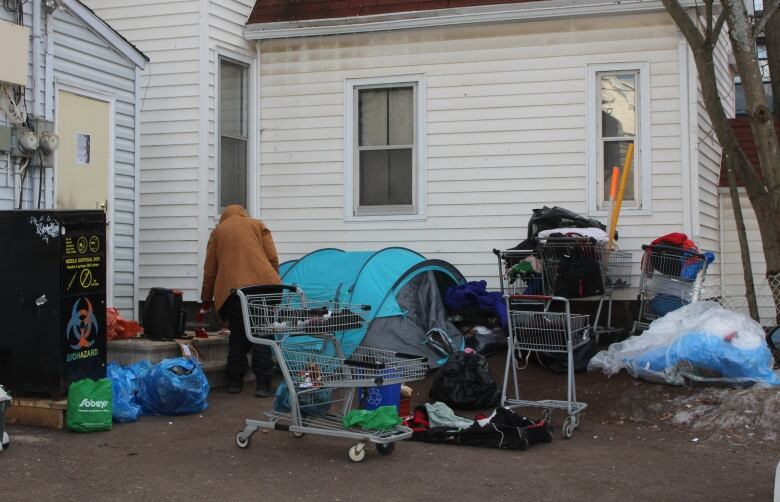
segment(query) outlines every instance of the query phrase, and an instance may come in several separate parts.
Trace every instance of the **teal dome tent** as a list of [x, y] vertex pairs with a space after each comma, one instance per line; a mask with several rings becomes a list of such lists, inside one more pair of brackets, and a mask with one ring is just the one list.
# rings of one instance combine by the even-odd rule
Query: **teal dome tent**
[[317, 250], [297, 260], [286, 262], [280, 265], [281, 283], [300, 287], [303, 291], [328, 289], [339, 302], [360, 305], [368, 305], [372, 308], [365, 313], [369, 322], [367, 328], [338, 333], [343, 344], [359, 345], [427, 356], [433, 367], [443, 364], [447, 359], [426, 341], [431, 330], [440, 330], [447, 333], [455, 350], [463, 349], [463, 337], [457, 328], [447, 322], [442, 299], [448, 287], [464, 283], [464, 277], [453, 265], [441, 260], [429, 260], [419, 253], [405, 248], [393, 247], [375, 251], [349, 252], [331, 248]]

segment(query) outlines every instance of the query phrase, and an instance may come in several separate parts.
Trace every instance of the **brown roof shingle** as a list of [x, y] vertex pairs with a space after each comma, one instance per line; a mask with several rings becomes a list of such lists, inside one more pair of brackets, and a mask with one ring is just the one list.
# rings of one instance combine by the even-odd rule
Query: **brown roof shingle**
[[453, 8], [528, 2], [536, 0], [389, 0], [257, 0], [246, 24], [340, 18], [363, 16]]

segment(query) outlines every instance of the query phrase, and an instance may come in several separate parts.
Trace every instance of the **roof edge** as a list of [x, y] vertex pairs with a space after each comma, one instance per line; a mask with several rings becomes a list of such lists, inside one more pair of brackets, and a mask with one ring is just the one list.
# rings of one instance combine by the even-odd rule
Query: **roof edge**
[[79, 19], [100, 36], [137, 67], [143, 70], [149, 60], [149, 58], [120, 34], [105, 21], [85, 5], [78, 0], [62, 0], [62, 4], [68, 11]]
[[[634, 13], [664, 11], [664, 6], [660, 0], [627, 0], [623, 1], [585, 0], [544, 0], [544, 1], [455, 8], [398, 13], [323, 19], [247, 24], [244, 29], [244, 38], [248, 40], [261, 40], [372, 32], [416, 28], [523, 20], [536, 20], [589, 15]], [[695, 5], [695, 0], [682, 0], [682, 6], [687, 7]]]

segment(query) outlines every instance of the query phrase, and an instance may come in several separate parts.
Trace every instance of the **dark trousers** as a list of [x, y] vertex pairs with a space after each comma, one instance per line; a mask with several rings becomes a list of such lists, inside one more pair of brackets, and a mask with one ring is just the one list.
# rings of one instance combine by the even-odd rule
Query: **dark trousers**
[[237, 296], [232, 295], [225, 303], [220, 310], [220, 317], [228, 322], [230, 331], [226, 375], [226, 384], [231, 385], [242, 384], [248, 365], [247, 354], [251, 349], [252, 355], [252, 369], [258, 385], [263, 386], [270, 385], [274, 372], [274, 365], [270, 346], [251, 343], [246, 337], [242, 311], [240, 301]]

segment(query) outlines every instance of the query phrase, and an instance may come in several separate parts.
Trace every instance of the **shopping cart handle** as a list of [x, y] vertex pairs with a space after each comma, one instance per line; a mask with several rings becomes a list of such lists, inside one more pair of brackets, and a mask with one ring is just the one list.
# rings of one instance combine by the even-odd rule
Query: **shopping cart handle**
[[520, 294], [518, 295], [508, 295], [508, 298], [514, 300], [534, 300], [547, 301], [551, 301], [555, 298], [553, 296], [543, 295], [526, 295]]
[[697, 253], [692, 251], [686, 250], [680, 247], [671, 246], [665, 245], [642, 245], [642, 250], [659, 251], [667, 251], [672, 252], [681, 256], [690, 257], [695, 257], [703, 259], [705, 258], [705, 254], [701, 253]]
[[426, 363], [428, 362], [428, 358], [420, 355], [416, 355], [398, 352], [397, 351], [394, 355], [399, 358], [410, 359], [417, 359], [422, 360], [420, 361]]
[[384, 369], [386, 366], [384, 362], [377, 362], [359, 361], [351, 359], [344, 360], [344, 364], [348, 366], [365, 368], [370, 369]]

